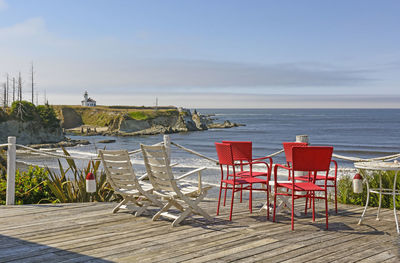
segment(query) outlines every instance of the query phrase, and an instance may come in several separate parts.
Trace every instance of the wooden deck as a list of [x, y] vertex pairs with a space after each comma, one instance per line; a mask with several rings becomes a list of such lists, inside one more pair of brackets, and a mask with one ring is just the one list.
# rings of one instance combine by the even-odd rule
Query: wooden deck
[[[198, 217], [190, 218], [184, 221], [181, 227], [171, 228], [170, 221], [164, 220], [153, 222], [150, 214], [136, 218], [127, 212], [110, 213], [115, 203], [95, 203], [48, 205], [29, 205], [8, 207], [0, 206], [0, 262], [183, 262], [232, 262], [334, 262], [399, 262], [399, 240], [396, 234], [392, 210], [383, 209], [380, 222], [375, 220], [376, 208], [368, 209], [365, 224], [358, 227], [357, 223], [362, 207], [340, 205], [338, 216], [331, 211], [329, 232], [325, 230], [323, 213], [321, 208], [316, 222], [312, 223], [310, 215], [297, 218], [295, 222], [295, 231], [290, 231], [290, 215], [285, 213], [279, 215], [277, 224], [266, 220], [265, 212], [261, 214], [257, 212], [249, 213], [245, 203], [236, 202], [232, 223], [227, 220], [228, 207], [222, 209], [222, 214], [211, 224]], [[209, 201], [201, 203], [211, 214], [215, 216], [216, 201]], [[261, 205], [261, 200], [253, 206]]]

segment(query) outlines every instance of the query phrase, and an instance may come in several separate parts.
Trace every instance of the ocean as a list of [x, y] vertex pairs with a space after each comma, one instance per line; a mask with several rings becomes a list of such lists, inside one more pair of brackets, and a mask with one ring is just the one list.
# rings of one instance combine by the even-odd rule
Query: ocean
[[[261, 157], [282, 150], [282, 142], [295, 141], [296, 135], [309, 135], [310, 145], [333, 146], [335, 153], [346, 156], [368, 158], [384, 156], [400, 153], [400, 109], [196, 109], [203, 114], [215, 114], [214, 118], [219, 121], [229, 120], [233, 122], [244, 124], [245, 126], [226, 129], [212, 129], [204, 131], [170, 134], [171, 141], [210, 157], [217, 159], [214, 143], [225, 140], [253, 141], [253, 157]], [[91, 145], [71, 147], [67, 150], [73, 155], [84, 157], [96, 157], [96, 149], [121, 149], [134, 150], [140, 148], [140, 143], [147, 144], [152, 144], [162, 141], [163, 135], [153, 136], [125, 137], [95, 136], [68, 136], [73, 139], [85, 139], [90, 141]], [[217, 166], [213, 163], [173, 147], [172, 152], [172, 162], [178, 162], [182, 171], [189, 167], [209, 166], [210, 170], [206, 174], [204, 180], [211, 183], [217, 183], [219, 179], [219, 171]], [[57, 164], [55, 159], [24, 155], [16, 158], [24, 161], [56, 168]], [[144, 172], [141, 155], [132, 156], [134, 167], [139, 174]], [[337, 160], [340, 167], [352, 167], [352, 163], [344, 160]], [[275, 163], [284, 163], [284, 155], [282, 154], [273, 158]], [[115, 139], [116, 143], [102, 144], [97, 142], [105, 139]], [[86, 165], [87, 161], [77, 161], [78, 165]]]

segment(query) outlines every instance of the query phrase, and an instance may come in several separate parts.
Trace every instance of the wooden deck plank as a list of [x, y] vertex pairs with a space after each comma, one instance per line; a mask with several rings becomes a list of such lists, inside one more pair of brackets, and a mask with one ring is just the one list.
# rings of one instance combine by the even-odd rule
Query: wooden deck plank
[[[317, 202], [317, 221], [312, 223], [311, 214], [295, 219], [295, 231], [290, 231], [290, 213], [279, 214], [277, 223], [266, 220], [266, 211], [249, 213], [247, 200], [242, 203], [236, 202], [232, 222], [228, 222], [229, 206], [223, 207], [220, 214], [212, 224], [199, 217], [189, 218], [180, 226], [172, 229], [170, 220], [151, 221], [152, 214], [136, 217], [124, 211], [112, 215], [111, 211], [115, 203], [96, 203], [0, 207], [0, 262], [7, 262], [93, 262], [192, 262], [249, 262], [264, 261], [275, 262], [288, 261], [305, 262], [316, 261], [375, 262], [379, 261], [398, 262], [398, 243], [392, 210], [383, 209], [380, 222], [375, 220], [376, 208], [368, 209], [364, 225], [358, 226], [357, 222], [363, 208], [358, 206], [339, 205], [338, 215], [334, 214], [330, 203], [330, 230], [324, 231], [324, 221], [323, 204]], [[201, 202], [202, 207], [211, 215], [215, 215], [216, 201]], [[254, 201], [253, 212], [262, 205], [263, 200]], [[302, 203], [296, 201], [296, 208], [302, 211], [304, 207]]]

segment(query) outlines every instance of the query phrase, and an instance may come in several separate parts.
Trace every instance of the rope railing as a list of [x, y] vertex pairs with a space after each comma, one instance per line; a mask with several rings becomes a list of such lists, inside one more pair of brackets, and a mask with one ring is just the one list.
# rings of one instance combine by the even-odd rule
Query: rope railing
[[[92, 161], [100, 161], [100, 158], [96, 157], [86, 157], [72, 156], [61, 154], [53, 153], [46, 151], [35, 149], [27, 146], [16, 144], [17, 147], [24, 149], [28, 151], [38, 153], [38, 154], [50, 156], [55, 158], [74, 159]], [[396, 154], [387, 156], [371, 158], [362, 158], [356, 157], [346, 156], [335, 154], [331, 155], [335, 158], [354, 162], [369, 161], [377, 161], [392, 160], [400, 158], [400, 154]], [[171, 142], [171, 145], [173, 145], [180, 149], [197, 156], [210, 161], [218, 165], [219, 164], [218, 160], [204, 155], [174, 142]], [[284, 152], [283, 149], [266, 156], [273, 157], [280, 154]], [[137, 154], [141, 152], [141, 149], [139, 149], [128, 152], [129, 155]], [[9, 144], [0, 144], [0, 148], [9, 146]], [[164, 143], [161, 142], [153, 145], [160, 145]]]
[[336, 154], [332, 154], [333, 157], [340, 159], [354, 162], [369, 161], [378, 161], [393, 160], [399, 158], [400, 158], [400, 153], [398, 154], [396, 154], [387, 156], [371, 158], [362, 158], [345, 156]]
[[98, 158], [91, 158], [85, 157], [71, 156], [60, 154], [52, 153], [43, 151], [29, 147], [22, 145], [17, 144], [16, 146], [20, 148], [21, 148], [43, 155], [45, 155], [57, 158], [72, 159], [87, 160], [92, 161], [96, 161], [101, 159]]
[[193, 150], [187, 148], [176, 143], [172, 142], [171, 141], [171, 145], [173, 145], [185, 151], [195, 155], [203, 158], [213, 162], [217, 164], [218, 166], [219, 162], [219, 161], [213, 158], [208, 157]]
[[[39, 154], [49, 156], [56, 158], [73, 159], [93, 161], [97, 161], [101, 160], [97, 157], [89, 157], [69, 156], [69, 155], [53, 153], [46, 151], [35, 149], [27, 146], [16, 144], [16, 137], [8, 137], [8, 143], [4, 144], [0, 144], [0, 148], [7, 147], [7, 172], [8, 176], [7, 183], [6, 204], [10, 205], [14, 204], [15, 198], [15, 179], [16, 157], [16, 147], [20, 148]], [[170, 145], [174, 145], [176, 147], [189, 153], [212, 162], [219, 165], [219, 161], [215, 159], [202, 154], [178, 144], [170, 141], [168, 135], [164, 135], [164, 141], [153, 145], [159, 145], [164, 144], [166, 147], [170, 148]], [[385, 161], [392, 160], [400, 158], [400, 153], [381, 157], [370, 158], [368, 159], [364, 158], [352, 157], [335, 154], [331, 155], [335, 158], [354, 162], [365, 161]], [[282, 149], [278, 151], [267, 156], [272, 157], [284, 152], [284, 150]], [[139, 149], [128, 152], [131, 155], [140, 153], [142, 149]], [[167, 152], [171, 152], [169, 148]]]
[[[92, 161], [100, 161], [100, 158], [96, 157], [86, 157], [72, 156], [61, 154], [53, 153], [46, 151], [35, 149], [24, 145], [16, 144], [16, 147], [24, 149], [28, 151], [44, 155], [50, 156], [55, 158], [74, 159]], [[362, 158], [356, 157], [346, 156], [335, 154], [331, 155], [335, 158], [354, 162], [369, 161], [375, 161], [394, 160], [400, 158], [400, 152], [399, 154], [395, 154], [387, 156], [371, 158]], [[207, 156], [193, 150], [187, 148], [181, 145], [171, 141], [171, 145], [173, 145], [180, 149], [197, 156], [210, 161], [218, 165], [219, 164], [218, 160]], [[285, 151], [282, 149], [278, 151], [266, 156], [273, 157], [280, 154]], [[139, 149], [128, 152], [129, 155], [137, 154], [141, 152], [141, 149]], [[9, 144], [0, 144], [0, 148], [9, 146]], [[154, 146], [163, 144], [163, 141], [158, 143], [154, 144]]]
[[[15, 146], [26, 150], [30, 152], [34, 152], [43, 155], [50, 156], [55, 158], [74, 159], [92, 161], [100, 161], [101, 159], [97, 157], [86, 157], [72, 156], [61, 154], [53, 153], [46, 151], [36, 149], [26, 146], [18, 144]], [[132, 151], [128, 152], [129, 156], [130, 155], [136, 154], [141, 152], [141, 149], [139, 149]], [[153, 146], [162, 144], [162, 142], [159, 143], [155, 144]], [[7, 146], [8, 146], [8, 144], [4, 144]], [[2, 146], [1, 144], [0, 147]]]

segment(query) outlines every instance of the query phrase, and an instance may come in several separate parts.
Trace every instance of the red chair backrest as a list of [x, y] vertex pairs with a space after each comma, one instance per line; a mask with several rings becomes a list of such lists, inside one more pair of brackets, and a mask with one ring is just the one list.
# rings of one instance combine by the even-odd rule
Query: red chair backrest
[[251, 161], [252, 159], [252, 142], [250, 141], [222, 141], [222, 143], [229, 144], [232, 146], [233, 159], [236, 161], [242, 161], [240, 160], [247, 161]]
[[283, 142], [283, 147], [286, 159], [286, 160], [288, 163], [292, 163], [292, 148], [297, 146], [298, 147], [304, 147], [308, 146], [308, 144], [303, 142]]
[[219, 161], [220, 164], [223, 165], [234, 165], [234, 162], [232, 150], [232, 146], [229, 144], [223, 143], [219, 143], [215, 142], [215, 145]]
[[333, 147], [319, 146], [311, 146], [307, 147], [292, 147], [292, 166], [294, 171], [329, 171], [333, 151]]

